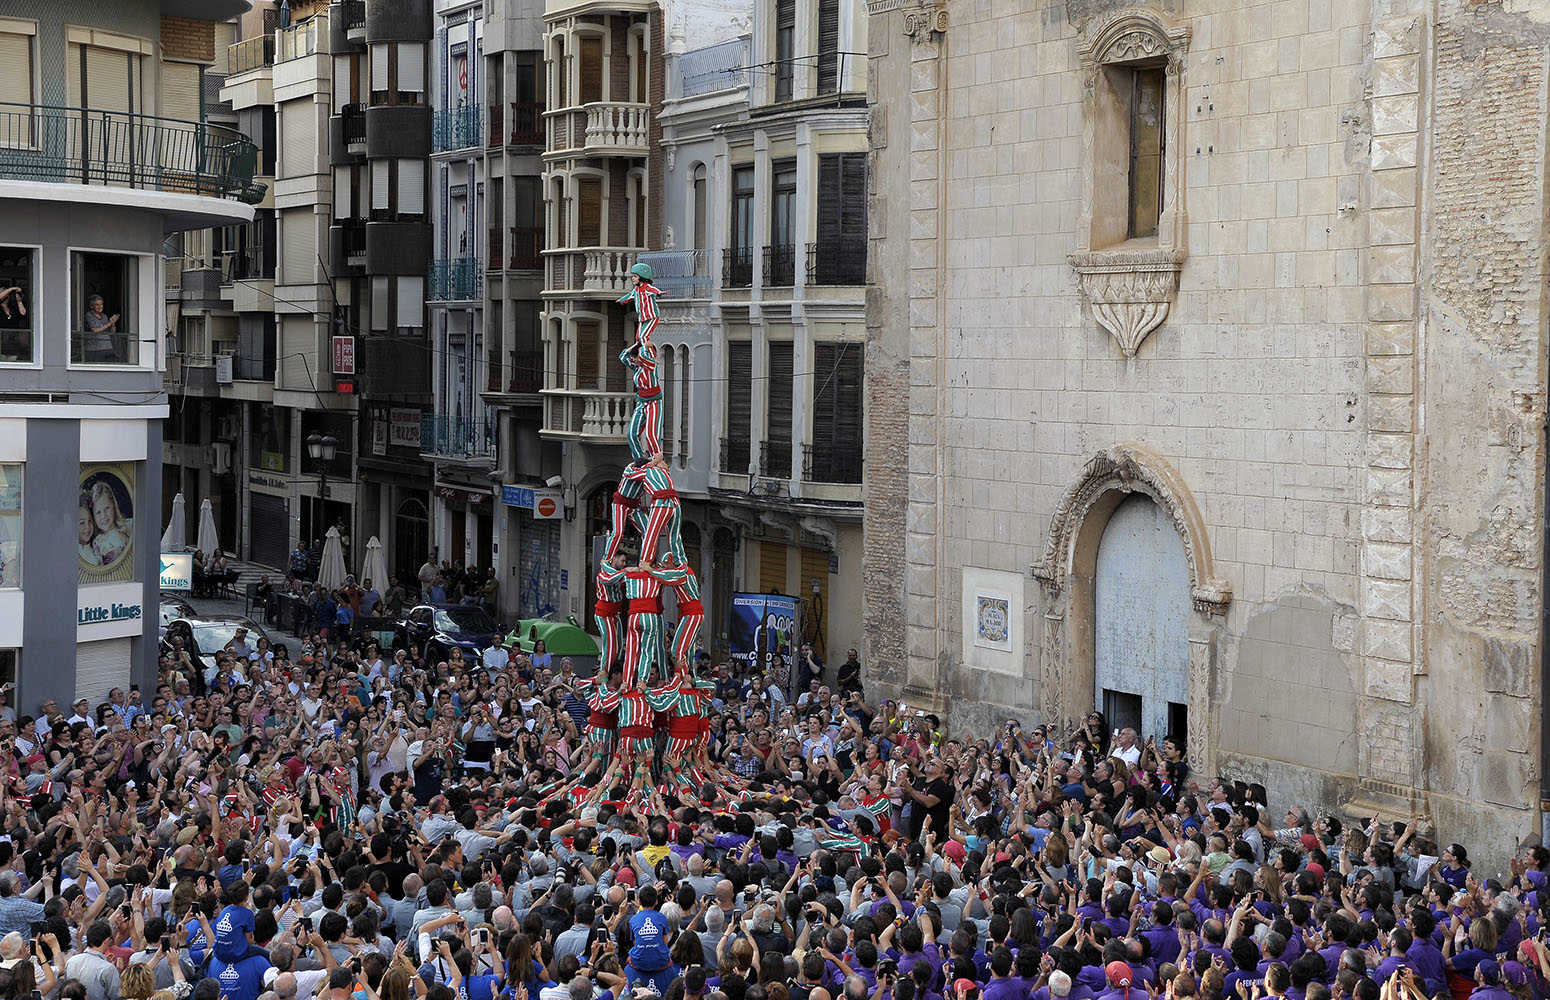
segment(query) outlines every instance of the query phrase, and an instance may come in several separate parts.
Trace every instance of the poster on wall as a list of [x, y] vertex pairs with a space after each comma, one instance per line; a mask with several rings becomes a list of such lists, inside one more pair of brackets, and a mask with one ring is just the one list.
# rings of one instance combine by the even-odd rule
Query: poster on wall
[[21, 586], [22, 496], [22, 484], [23, 464], [0, 464], [0, 588], [16, 588]]
[[133, 580], [134, 469], [132, 463], [82, 465], [77, 515], [78, 535], [78, 584], [85, 585]]
[[796, 597], [777, 594], [734, 593], [732, 597], [731, 620], [729, 624], [729, 642], [733, 658], [764, 670], [769, 680], [785, 689], [793, 650], [793, 640], [797, 630], [797, 601]]

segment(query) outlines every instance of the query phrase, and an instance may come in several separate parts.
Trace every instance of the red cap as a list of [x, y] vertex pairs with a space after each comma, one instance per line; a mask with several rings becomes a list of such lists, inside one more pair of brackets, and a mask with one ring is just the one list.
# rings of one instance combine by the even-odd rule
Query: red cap
[[632, 868], [624, 867], [618, 870], [616, 874], [616, 881], [622, 884], [633, 886], [636, 884], [636, 877]]
[[966, 994], [978, 990], [978, 985], [972, 980], [965, 978], [960, 978], [953, 983], [953, 989], [960, 994]]
[[956, 862], [961, 864], [964, 860], [966, 856], [966, 848], [961, 842], [954, 840], [950, 840], [943, 846], [943, 853]]
[[1317, 836], [1311, 833], [1307, 833], [1300, 836], [1300, 845], [1306, 851], [1310, 852], [1318, 848], [1319, 844]]
[[1321, 880], [1325, 877], [1326, 873], [1323, 866], [1316, 862], [1311, 862], [1307, 865], [1305, 870], [1317, 878]]

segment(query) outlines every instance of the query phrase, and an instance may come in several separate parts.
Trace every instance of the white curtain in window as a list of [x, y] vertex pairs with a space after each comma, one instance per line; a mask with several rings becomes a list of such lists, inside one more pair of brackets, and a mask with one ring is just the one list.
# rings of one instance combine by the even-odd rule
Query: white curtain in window
[[374, 210], [387, 210], [389, 206], [389, 176], [390, 160], [371, 160], [371, 205]]
[[351, 167], [334, 167], [333, 216], [337, 219], [345, 219], [351, 217]]
[[421, 328], [423, 324], [423, 278], [416, 276], [402, 276], [398, 278], [397, 328]]
[[347, 55], [343, 56], [336, 55], [333, 60], [333, 79], [332, 106], [334, 114], [339, 114], [345, 104], [350, 102], [350, 71], [351, 57]]
[[415, 159], [399, 159], [398, 164], [398, 181], [399, 213], [406, 215], [419, 215], [425, 212], [425, 166], [424, 161]]

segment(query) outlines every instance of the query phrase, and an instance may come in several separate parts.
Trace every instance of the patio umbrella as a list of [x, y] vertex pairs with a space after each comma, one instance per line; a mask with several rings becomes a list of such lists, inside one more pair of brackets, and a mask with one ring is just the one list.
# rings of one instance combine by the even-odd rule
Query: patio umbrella
[[362, 587], [368, 579], [381, 592], [388, 589], [388, 571], [382, 545], [377, 536], [372, 536], [367, 543], [366, 552], [361, 571]]
[[329, 590], [337, 589], [344, 584], [347, 574], [340, 537], [337, 527], [331, 527], [327, 532], [321, 558], [317, 580], [318, 584]]
[[173, 498], [171, 516], [161, 541], [162, 552], [183, 552], [186, 548], [186, 504], [184, 496], [181, 492]]
[[211, 501], [207, 497], [201, 504], [196, 549], [203, 554], [207, 560], [212, 558], [219, 552], [218, 537]]

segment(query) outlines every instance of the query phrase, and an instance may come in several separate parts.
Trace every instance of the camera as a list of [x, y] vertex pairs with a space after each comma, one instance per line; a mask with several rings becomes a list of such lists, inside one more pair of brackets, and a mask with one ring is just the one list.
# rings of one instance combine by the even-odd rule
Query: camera
[[878, 977], [887, 976], [896, 976], [898, 971], [898, 964], [896, 959], [883, 959], [877, 963], [876, 969]]

